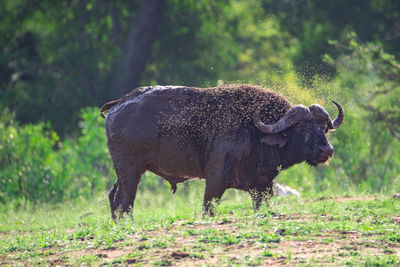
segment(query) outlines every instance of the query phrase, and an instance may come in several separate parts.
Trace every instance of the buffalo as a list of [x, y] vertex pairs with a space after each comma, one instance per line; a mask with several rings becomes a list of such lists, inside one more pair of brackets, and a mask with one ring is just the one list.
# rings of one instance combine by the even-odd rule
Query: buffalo
[[155, 86], [141, 87], [118, 99], [104, 104], [101, 109], [101, 115], [106, 118], [105, 123], [106, 136], [117, 179], [109, 194], [111, 213], [114, 219], [133, 208], [137, 187], [144, 172], [148, 170], [170, 182], [173, 193], [177, 188], [176, 184], [195, 178], [206, 179], [203, 207], [205, 214], [213, 215], [212, 200], [219, 200], [227, 188], [234, 188], [250, 192], [255, 209], [272, 193], [273, 181], [280, 171], [304, 161], [313, 166], [329, 161], [333, 154], [333, 146], [327, 141], [326, 133], [339, 127], [345, 115], [340, 105], [333, 101], [338, 110], [338, 117], [333, 121], [322, 105], [315, 104], [308, 106], [298, 105], [292, 106], [284, 96], [257, 86], [245, 85], [225, 85], [211, 88], [201, 88], [181, 86]]

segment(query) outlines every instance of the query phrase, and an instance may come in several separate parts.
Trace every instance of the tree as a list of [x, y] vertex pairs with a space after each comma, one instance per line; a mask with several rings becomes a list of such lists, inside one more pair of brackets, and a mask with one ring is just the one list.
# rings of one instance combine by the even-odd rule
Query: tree
[[360, 182], [365, 180], [376, 189], [380, 190], [385, 185], [390, 185], [399, 171], [400, 158], [396, 154], [400, 146], [400, 64], [393, 55], [386, 52], [381, 45], [373, 43], [362, 43], [354, 33], [350, 33], [344, 41], [332, 41], [337, 50], [342, 51], [336, 59], [325, 54], [324, 61], [334, 65], [337, 70], [337, 75], [335, 79], [335, 93], [342, 96], [346, 100], [345, 104], [348, 109], [344, 131], [338, 133], [341, 141], [346, 143], [346, 148], [336, 153], [336, 157], [340, 158], [340, 162], [336, 162], [335, 167], [344, 169], [347, 175], [354, 181]]
[[[110, 98], [118, 96], [137, 85], [154, 41], [163, 0], [141, 1], [105, 1], [101, 0], [81, 1], [45, 1], [4, 1], [0, 8], [3, 18], [0, 24], [0, 41], [2, 49], [0, 53], [0, 108], [8, 107], [16, 112], [16, 118], [23, 123], [41, 120], [50, 120], [59, 133], [71, 132], [76, 126], [79, 109], [85, 106], [100, 105]], [[118, 88], [114, 90], [112, 83]], [[128, 83], [132, 84], [127, 88]]]
[[119, 46], [122, 53], [122, 57], [119, 64], [116, 69], [118, 70], [113, 85], [113, 95], [117, 97], [129, 92], [133, 89], [136, 88], [139, 83], [141, 75], [145, 68], [146, 63], [151, 51], [152, 46], [157, 36], [164, 0], [147, 0], [141, 2], [129, 27], [129, 32], [124, 43], [120, 43], [122, 39], [120, 25], [115, 7], [111, 7], [111, 12], [113, 20], [113, 36], [115, 41]]
[[298, 40], [299, 46], [292, 59], [297, 70], [301, 72], [307, 85], [311, 85], [314, 74], [323, 74], [329, 76], [336, 70], [331, 66], [324, 63], [321, 56], [326, 53], [332, 54], [336, 52], [329, 44], [327, 40], [339, 40], [343, 38], [350, 32], [355, 32], [360, 39], [365, 42], [375, 42], [380, 44], [388, 51], [396, 56], [400, 56], [400, 28], [398, 22], [400, 18], [400, 1], [392, 0], [338, 0], [334, 1], [314, 0], [287, 0], [283, 1], [263, 0], [263, 6], [267, 13], [273, 15], [277, 16], [282, 27]]
[[374, 43], [361, 44], [355, 34], [351, 32], [346, 43], [336, 42], [332, 42], [338, 48], [347, 52], [334, 60], [329, 56], [325, 55], [325, 61], [335, 65], [340, 72], [340, 80], [346, 88], [353, 90], [352, 95], [352, 99], [365, 111], [367, 120], [380, 127], [382, 132], [389, 131], [394, 138], [400, 140], [400, 63], [396, 60], [395, 56], [388, 53], [381, 46]]

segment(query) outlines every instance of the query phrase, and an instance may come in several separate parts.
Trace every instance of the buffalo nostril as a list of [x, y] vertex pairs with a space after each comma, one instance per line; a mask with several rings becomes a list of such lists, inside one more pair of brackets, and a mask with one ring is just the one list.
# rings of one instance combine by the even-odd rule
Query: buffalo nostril
[[326, 144], [328, 145], [319, 146], [319, 149], [318, 147], [320, 154], [321, 152], [321, 156], [325, 157], [329, 157], [332, 156], [333, 152], [333, 148], [330, 144]]

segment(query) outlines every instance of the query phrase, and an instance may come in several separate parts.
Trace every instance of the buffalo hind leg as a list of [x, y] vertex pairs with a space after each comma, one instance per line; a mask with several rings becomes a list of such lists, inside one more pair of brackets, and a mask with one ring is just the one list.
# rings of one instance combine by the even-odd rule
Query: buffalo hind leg
[[220, 199], [224, 193], [226, 189], [226, 186], [224, 185], [219, 177], [210, 177], [206, 180], [205, 195], [204, 193], [203, 211], [203, 215], [214, 216], [214, 202], [218, 203]]
[[[141, 176], [144, 172], [142, 168], [137, 167], [131, 157], [112, 157], [117, 177], [117, 180], [109, 194], [110, 205], [112, 218], [115, 220], [118, 216], [122, 216], [124, 213], [128, 213], [133, 207], [138, 185], [140, 181]], [[117, 210], [120, 210], [118, 215]]]
[[117, 187], [117, 182], [115, 182], [112, 189], [110, 191], [108, 197], [109, 197], [109, 201], [111, 210], [112, 218], [114, 220], [116, 219], [115, 215], [115, 211], [117, 208], [117, 206], [115, 204], [114, 198], [117, 191], [118, 185]]

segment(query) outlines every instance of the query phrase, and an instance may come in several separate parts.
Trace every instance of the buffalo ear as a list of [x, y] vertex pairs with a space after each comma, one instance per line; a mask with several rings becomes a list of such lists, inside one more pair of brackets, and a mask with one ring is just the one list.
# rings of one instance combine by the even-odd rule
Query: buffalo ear
[[281, 148], [287, 144], [289, 138], [286, 136], [281, 135], [283, 134], [270, 134], [272, 135], [268, 135], [260, 139], [260, 142], [271, 146], [276, 145], [278, 145], [280, 149]]

